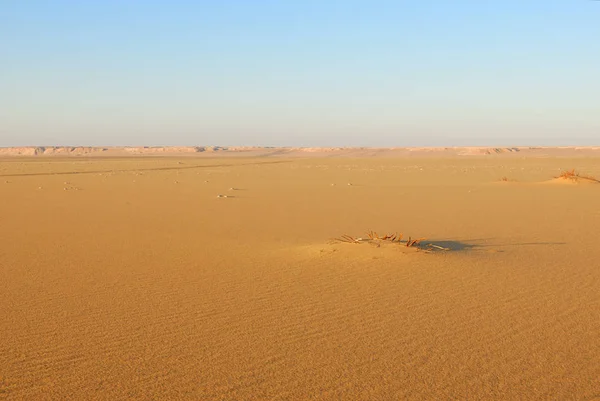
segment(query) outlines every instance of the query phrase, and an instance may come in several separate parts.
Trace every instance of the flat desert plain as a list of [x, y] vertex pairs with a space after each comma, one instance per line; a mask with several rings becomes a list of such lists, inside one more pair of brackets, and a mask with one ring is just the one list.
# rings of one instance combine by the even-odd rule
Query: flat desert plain
[[[418, 152], [411, 156], [307, 153], [300, 156], [272, 155], [249, 157], [190, 156], [90, 157], [6, 157], [0, 160], [0, 399], [23, 400], [600, 400], [600, 184], [586, 179], [553, 179], [572, 167], [584, 175], [600, 177], [600, 153], [545, 155], [525, 151], [514, 154], [464, 155]], [[403, 241], [369, 239], [367, 231], [403, 235]], [[407, 238], [427, 238], [413, 247], [406, 247]], [[357, 243], [334, 240], [344, 235], [355, 238]]]

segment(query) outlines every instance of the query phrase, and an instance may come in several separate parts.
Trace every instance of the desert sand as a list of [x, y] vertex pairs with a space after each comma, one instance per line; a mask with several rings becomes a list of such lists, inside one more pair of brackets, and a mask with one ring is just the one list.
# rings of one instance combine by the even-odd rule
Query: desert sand
[[[125, 150], [23, 148], [0, 153], [0, 399], [13, 400], [509, 400], [600, 400], [600, 183], [553, 178], [572, 167], [587, 177], [600, 177], [600, 149], [505, 148], [391, 149], [265, 149]], [[365, 238], [368, 230], [427, 239], [418, 248], [383, 240], [350, 243], [331, 240], [344, 235]]]

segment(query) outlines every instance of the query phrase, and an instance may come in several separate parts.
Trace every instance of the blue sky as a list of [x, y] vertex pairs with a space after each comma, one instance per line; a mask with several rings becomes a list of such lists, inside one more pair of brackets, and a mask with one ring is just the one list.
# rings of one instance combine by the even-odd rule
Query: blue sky
[[0, 146], [33, 145], [226, 145], [312, 146], [592, 145], [600, 145], [600, 1], [583, 0], [456, 0], [452, 1], [314, 0], [124, 1], [0, 0]]

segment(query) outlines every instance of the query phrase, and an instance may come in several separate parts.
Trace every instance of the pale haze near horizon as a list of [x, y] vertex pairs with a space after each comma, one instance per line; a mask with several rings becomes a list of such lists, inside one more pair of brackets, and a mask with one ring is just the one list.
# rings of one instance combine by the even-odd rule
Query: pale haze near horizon
[[53, 1], [5, 1], [0, 6], [0, 146], [111, 145], [397, 146], [459, 146], [600, 145], [600, 2], [545, 0], [491, 2], [351, 1], [254, 2], [226, 1], [124, 2], [110, 0], [99, 2]]

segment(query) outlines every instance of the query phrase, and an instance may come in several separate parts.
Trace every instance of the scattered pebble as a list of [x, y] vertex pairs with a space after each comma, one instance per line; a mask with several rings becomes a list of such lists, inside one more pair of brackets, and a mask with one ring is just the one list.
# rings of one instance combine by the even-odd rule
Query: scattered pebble
[[335, 183], [331, 183], [330, 186], [335, 186], [336, 184]]
[[228, 191], [234, 191], [239, 190], [237, 188], [233, 187], [232, 187], [228, 189], [230, 190]]
[[220, 194], [216, 196], [218, 197], [216, 198], [227, 198], [230, 196]]
[[39, 186], [41, 187], [38, 187], [38, 190], [43, 190], [43, 187]]
[[354, 184], [350, 183], [347, 183], [348, 186], [352, 186]]

